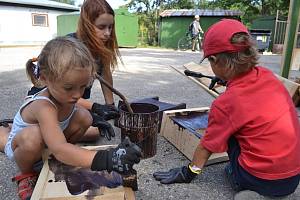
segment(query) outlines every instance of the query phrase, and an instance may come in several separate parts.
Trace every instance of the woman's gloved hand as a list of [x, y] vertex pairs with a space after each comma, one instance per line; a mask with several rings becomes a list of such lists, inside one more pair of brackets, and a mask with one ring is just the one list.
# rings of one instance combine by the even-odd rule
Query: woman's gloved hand
[[95, 171], [107, 170], [108, 172], [115, 171], [121, 174], [125, 174], [131, 171], [133, 167], [134, 164], [138, 164], [140, 162], [141, 154], [141, 149], [135, 144], [130, 141], [128, 137], [126, 137], [116, 148], [112, 148], [107, 150], [101, 150], [97, 152], [92, 162], [91, 169]]
[[97, 127], [99, 131], [100, 135], [100, 136], [105, 137], [109, 140], [111, 140], [112, 137], [115, 137], [115, 133], [113, 128], [111, 124], [108, 122], [101, 116], [95, 113], [91, 112], [90, 112], [92, 116], [93, 121], [92, 124], [93, 127]]
[[91, 112], [95, 113], [102, 117], [103, 117], [104, 120], [108, 120], [118, 118], [120, 117], [120, 115], [118, 110], [113, 104], [109, 105], [108, 104], [104, 105], [96, 103], [93, 103], [91, 110]]

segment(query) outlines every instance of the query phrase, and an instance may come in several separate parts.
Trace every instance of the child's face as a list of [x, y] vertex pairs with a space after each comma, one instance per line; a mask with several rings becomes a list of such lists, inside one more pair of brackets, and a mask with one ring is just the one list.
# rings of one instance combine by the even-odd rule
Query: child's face
[[113, 15], [105, 13], [106, 14], [102, 14], [97, 17], [94, 23], [97, 37], [105, 43], [110, 39], [112, 31], [112, 29], [114, 25], [114, 19]]
[[227, 68], [223, 66], [225, 65], [221, 63], [223, 62], [217, 61], [216, 57], [212, 58], [214, 59], [209, 59], [209, 60], [212, 70], [216, 76], [222, 79], [223, 80], [227, 80], [228, 77], [226, 77], [227, 72]]
[[86, 87], [89, 86], [90, 83], [92, 79], [91, 73], [91, 69], [89, 68], [75, 68], [77, 69], [70, 70], [64, 74], [63, 78], [60, 80], [51, 81], [46, 79], [46, 81], [47, 87], [50, 93], [55, 99], [57, 101], [61, 104], [75, 104], [82, 96]]

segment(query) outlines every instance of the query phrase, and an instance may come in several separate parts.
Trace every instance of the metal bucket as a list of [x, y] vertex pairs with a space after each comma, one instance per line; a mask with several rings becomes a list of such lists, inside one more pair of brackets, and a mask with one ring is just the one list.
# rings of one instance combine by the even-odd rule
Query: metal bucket
[[147, 103], [131, 103], [130, 105], [134, 113], [132, 114], [128, 112], [126, 105], [122, 105], [119, 110], [120, 110], [120, 114], [119, 123], [121, 130], [121, 139], [122, 141], [127, 135], [131, 141], [138, 145], [142, 151], [142, 158], [149, 158], [155, 155], [156, 153], [157, 138], [159, 122], [159, 107], [155, 105]]

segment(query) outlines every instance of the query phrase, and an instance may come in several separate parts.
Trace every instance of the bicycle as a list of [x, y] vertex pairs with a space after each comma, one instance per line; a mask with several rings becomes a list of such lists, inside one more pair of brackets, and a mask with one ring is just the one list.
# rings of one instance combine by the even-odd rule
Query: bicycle
[[[186, 36], [184, 36], [178, 40], [177, 48], [182, 51], [185, 51], [189, 49], [192, 49], [192, 37], [190, 32], [188, 30], [185, 35]], [[196, 40], [196, 49], [200, 51], [202, 47], [202, 37], [200, 31], [199, 34], [197, 36], [198, 38]]]

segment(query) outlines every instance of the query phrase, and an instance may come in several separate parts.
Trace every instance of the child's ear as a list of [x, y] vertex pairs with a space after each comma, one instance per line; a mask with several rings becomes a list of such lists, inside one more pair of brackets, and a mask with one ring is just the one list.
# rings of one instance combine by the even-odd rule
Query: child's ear
[[39, 78], [41, 81], [45, 81], [45, 77], [42, 73]]
[[208, 60], [211, 62], [216, 63], [217, 61], [217, 60], [216, 56], [212, 55], [208, 57]]
[[42, 74], [41, 74], [39, 78], [39, 82], [44, 83], [46, 83], [46, 79], [47, 80], [45, 76]]

